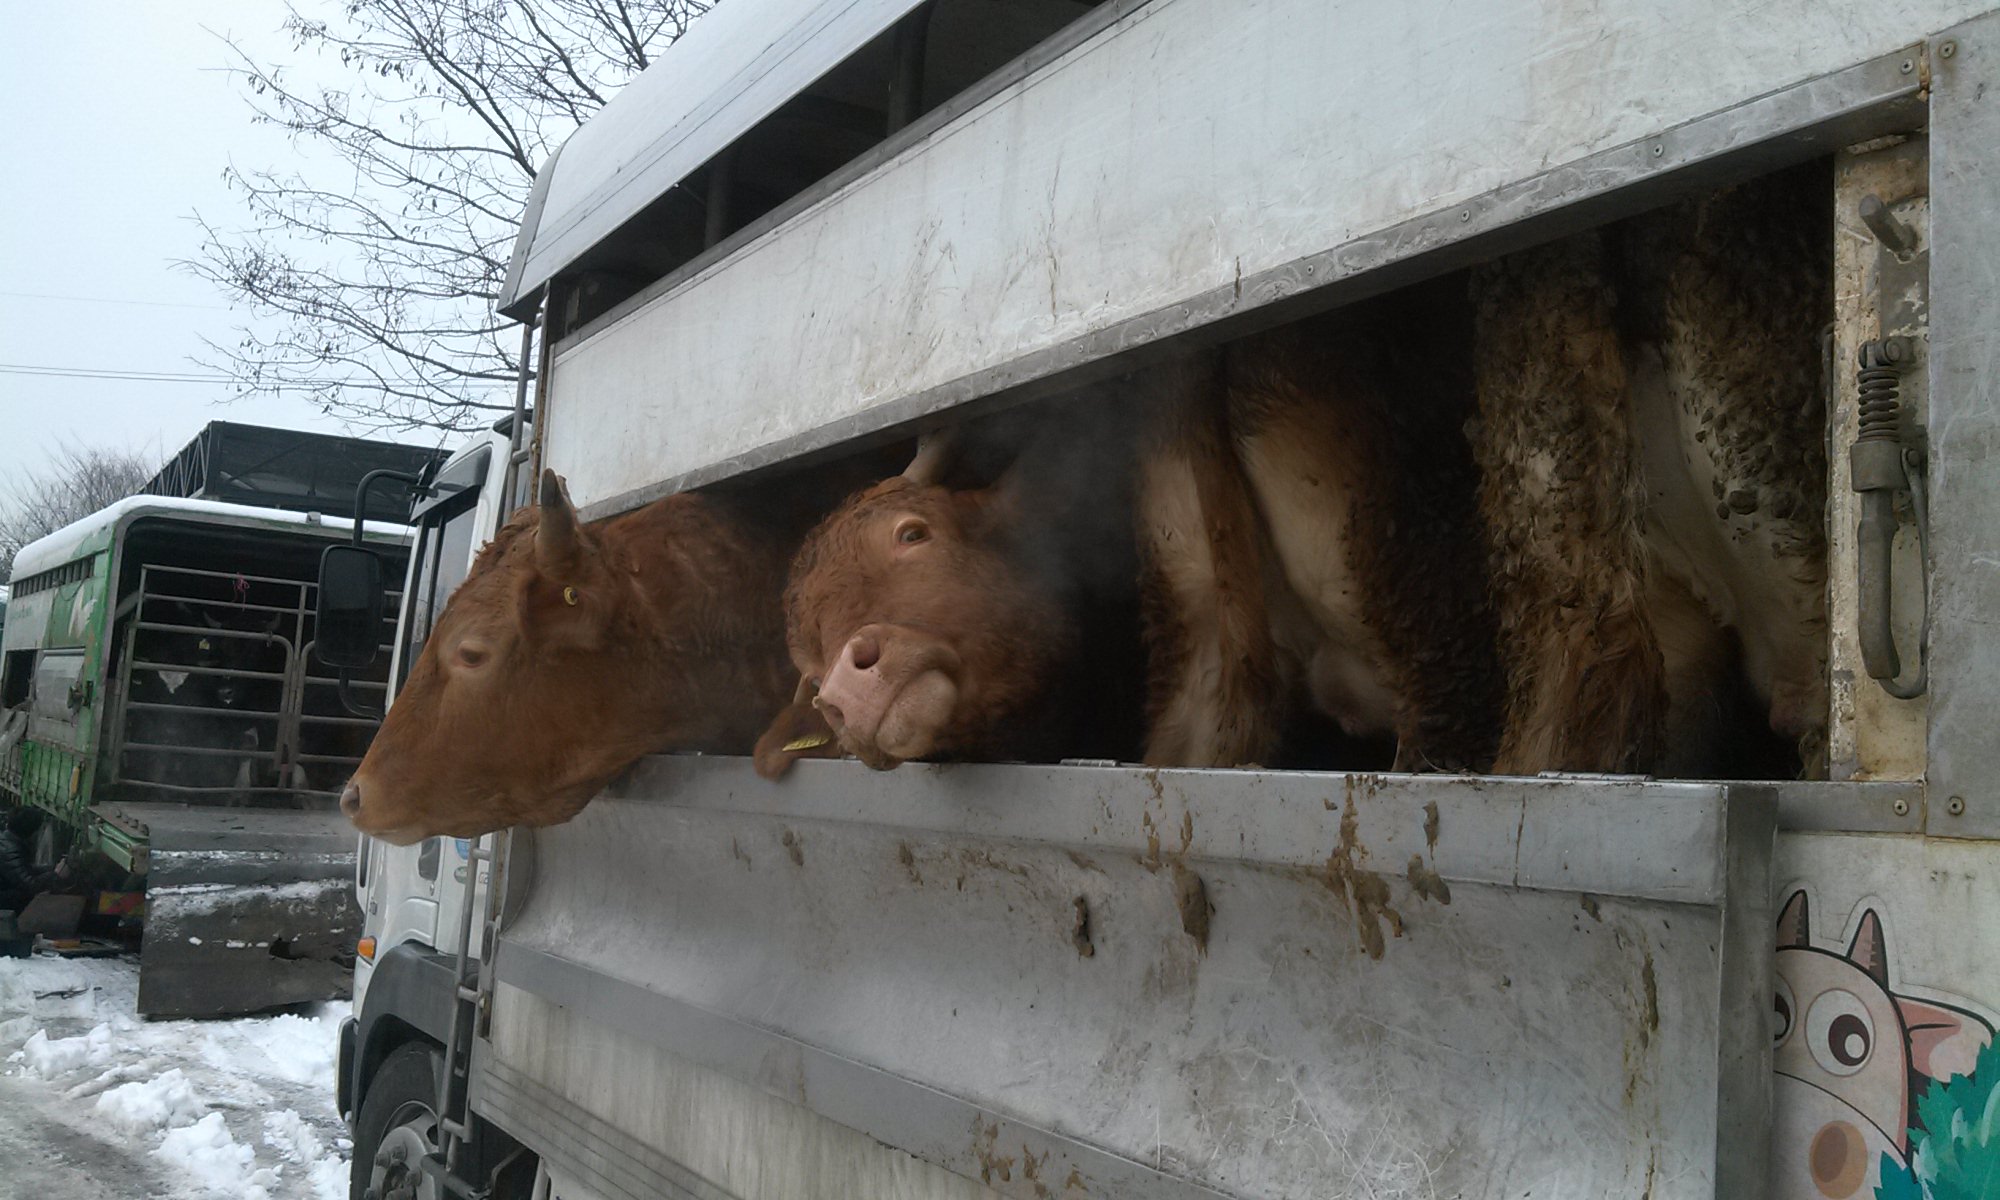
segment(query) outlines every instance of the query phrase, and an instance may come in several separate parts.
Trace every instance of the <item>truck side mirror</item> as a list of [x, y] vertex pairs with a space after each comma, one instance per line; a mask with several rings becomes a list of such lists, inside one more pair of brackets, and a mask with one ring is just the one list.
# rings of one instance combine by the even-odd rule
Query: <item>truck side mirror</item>
[[349, 544], [329, 545], [323, 553], [320, 568], [316, 619], [315, 654], [324, 664], [345, 669], [366, 667], [374, 661], [381, 637], [385, 598], [382, 586], [380, 560], [372, 550]]

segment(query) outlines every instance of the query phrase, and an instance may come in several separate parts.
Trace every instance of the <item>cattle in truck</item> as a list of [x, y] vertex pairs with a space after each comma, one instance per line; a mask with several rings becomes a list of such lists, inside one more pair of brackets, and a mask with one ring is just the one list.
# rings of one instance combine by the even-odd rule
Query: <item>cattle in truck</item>
[[781, 599], [786, 566], [805, 530], [831, 503], [816, 480], [793, 478], [772, 502], [685, 492], [600, 521], [580, 523], [555, 474], [542, 478], [539, 506], [520, 510], [482, 551], [430, 630], [374, 741], [340, 796], [340, 808], [362, 831], [402, 845], [437, 835], [468, 837], [510, 825], [545, 825], [568, 820], [616, 774], [647, 753], [672, 750], [746, 754], [795, 689], [785, 656]]
[[1821, 336], [1832, 316], [1830, 186], [1824, 163], [1813, 163], [1500, 259], [1475, 271], [1480, 510], [1492, 544], [1492, 582], [1509, 682], [1498, 771], [1635, 771], [1677, 776], [1750, 776], [1823, 772], [1826, 714], [1825, 403]]
[[279, 800], [276, 758], [277, 714], [281, 704], [286, 657], [281, 631], [284, 614], [253, 611], [229, 603], [147, 595], [138, 611], [133, 663], [129, 665], [122, 780], [138, 792], [158, 798], [204, 803], [267, 804]]
[[[1112, 505], [1062, 482], [1078, 473], [1038, 464], [1056, 448], [1082, 448], [1110, 478], [1136, 470], [1134, 509], [1150, 666], [1144, 760], [1164, 766], [1384, 766], [1369, 742], [1391, 744], [1397, 769], [1779, 774], [1815, 771], [1824, 736], [1824, 560], [1819, 329], [1827, 314], [1822, 169], [1811, 167], [1679, 205], [1137, 372], [1120, 383], [1128, 424], [1110, 436], [1048, 436], [1026, 448], [1012, 478], [990, 488], [948, 488], [926, 460], [854, 500], [813, 534], [794, 569], [787, 600], [792, 657], [843, 748], [881, 769], [912, 758], [1054, 758], [1071, 678], [1084, 673], [1060, 579], [1106, 558], [1124, 534], [1019, 554], [1009, 543]], [[1334, 731], [1318, 755], [1286, 753], [1284, 735], [1304, 713], [1328, 718]], [[803, 727], [796, 705], [760, 749], [760, 769], [780, 773]]]
[[[797, 701], [758, 745], [757, 766], [768, 777], [780, 776], [796, 756], [844, 751], [881, 770], [911, 759], [942, 757], [999, 760], [1130, 757], [1136, 749], [1139, 668], [1134, 560], [1130, 535], [1132, 397], [1115, 387], [1092, 392], [1058, 414], [1013, 413], [986, 428], [928, 439], [905, 471], [854, 496], [809, 535], [793, 566], [786, 596], [788, 645], [801, 682]], [[814, 725], [808, 704], [835, 741], [804, 736]]]

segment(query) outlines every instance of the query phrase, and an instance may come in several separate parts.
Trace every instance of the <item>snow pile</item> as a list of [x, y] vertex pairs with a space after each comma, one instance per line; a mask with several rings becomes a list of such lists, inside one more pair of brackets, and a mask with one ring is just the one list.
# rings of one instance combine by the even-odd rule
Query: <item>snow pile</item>
[[209, 1192], [247, 1200], [271, 1200], [270, 1188], [280, 1185], [280, 1174], [277, 1169], [256, 1167], [254, 1150], [235, 1141], [220, 1112], [211, 1112], [192, 1124], [169, 1131], [153, 1154]]
[[111, 1125], [134, 1137], [164, 1128], [171, 1129], [191, 1124], [203, 1118], [208, 1106], [197, 1095], [181, 1069], [172, 1068], [151, 1079], [123, 1083], [99, 1095], [94, 1109]]
[[137, 964], [133, 959], [68, 960], [39, 955], [27, 960], [0, 959], [0, 1058], [8, 1074], [46, 1084], [45, 1115], [102, 1144], [108, 1157], [134, 1154], [158, 1167], [165, 1189], [146, 1193], [167, 1200], [341, 1200], [348, 1195], [349, 1138], [334, 1108], [336, 1038], [347, 1004], [316, 1005], [301, 1013], [218, 1021], [142, 1021], [136, 1016]]
[[47, 1081], [85, 1067], [99, 1067], [110, 1061], [113, 1052], [111, 1027], [107, 1024], [99, 1024], [84, 1036], [54, 1039], [48, 1037], [46, 1030], [37, 1029], [20, 1050], [11, 1055], [8, 1061], [23, 1063], [28, 1069]]
[[327, 1050], [337, 1045], [338, 1027], [346, 1009], [340, 1007], [313, 1018], [288, 1014], [235, 1021], [209, 1030], [200, 1050], [203, 1059], [220, 1068], [232, 1063], [257, 1075], [272, 1077], [330, 1092], [334, 1087], [335, 1062]]

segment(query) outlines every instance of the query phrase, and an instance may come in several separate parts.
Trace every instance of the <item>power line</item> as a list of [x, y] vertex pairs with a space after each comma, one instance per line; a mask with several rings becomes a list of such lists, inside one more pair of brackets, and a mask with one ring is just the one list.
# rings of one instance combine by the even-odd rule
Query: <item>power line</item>
[[146, 370], [131, 371], [107, 369], [92, 369], [22, 364], [0, 363], [0, 373], [63, 378], [84, 378], [154, 382], [205, 383], [229, 382], [232, 378], [228, 375]]
[[99, 303], [138, 306], [195, 309], [215, 311], [230, 311], [228, 306], [105, 297], [0, 290], [0, 296], [84, 303]]
[[[236, 382], [235, 377], [224, 374], [143, 370], [94, 369], [32, 364], [0, 363], [0, 374], [13, 374], [37, 377], [90, 379], [158, 383], [187, 383], [208, 384]], [[426, 380], [405, 378], [360, 379], [345, 379], [264, 381], [254, 385], [253, 390], [317, 390], [332, 386], [354, 386], [375, 388], [392, 386], [415, 387], [431, 386]]]

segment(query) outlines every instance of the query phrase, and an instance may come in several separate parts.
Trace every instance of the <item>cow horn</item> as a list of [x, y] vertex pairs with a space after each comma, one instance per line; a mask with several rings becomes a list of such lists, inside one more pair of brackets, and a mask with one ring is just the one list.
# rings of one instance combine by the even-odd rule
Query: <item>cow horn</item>
[[1776, 949], [1810, 948], [1810, 922], [1809, 907], [1806, 892], [1802, 889], [1794, 892], [1785, 905], [1778, 920]]
[[567, 571], [573, 563], [578, 547], [579, 538], [575, 512], [566, 495], [563, 482], [553, 471], [545, 469], [542, 477], [539, 498], [540, 517], [536, 535], [535, 556], [537, 566], [546, 574], [556, 574]]
[[955, 429], [935, 431], [921, 435], [915, 456], [903, 473], [903, 478], [921, 486], [939, 485], [944, 476], [957, 461], [961, 445], [960, 435]]
[[1873, 909], [1865, 911], [1847, 955], [1848, 959], [1860, 967], [1887, 991], [1889, 986], [1885, 940], [1878, 916]]

